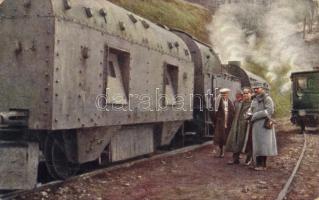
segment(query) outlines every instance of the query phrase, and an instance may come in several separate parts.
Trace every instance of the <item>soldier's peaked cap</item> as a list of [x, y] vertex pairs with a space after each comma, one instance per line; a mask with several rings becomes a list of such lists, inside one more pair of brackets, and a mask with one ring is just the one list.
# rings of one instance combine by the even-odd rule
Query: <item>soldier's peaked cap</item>
[[252, 88], [266, 88], [264, 84], [257, 82], [256, 82], [252, 84]]

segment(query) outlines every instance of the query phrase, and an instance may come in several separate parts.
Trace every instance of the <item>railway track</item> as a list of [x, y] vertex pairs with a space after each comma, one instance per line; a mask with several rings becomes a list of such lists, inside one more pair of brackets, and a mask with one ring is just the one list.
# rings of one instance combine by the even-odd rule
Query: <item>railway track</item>
[[[303, 169], [303, 167], [307, 167], [308, 164], [314, 168], [319, 165], [315, 156], [319, 157], [319, 154], [315, 152], [317, 148], [319, 143], [319, 139], [318, 130], [311, 133], [308, 131], [303, 133], [304, 139], [304, 144], [298, 160], [289, 178], [284, 186], [280, 192], [276, 200], [291, 199], [312, 199], [312, 197], [298, 197], [291, 193], [300, 193], [301, 188], [299, 186], [300, 182], [305, 182], [306, 179], [309, 185], [309, 180], [313, 179], [317, 179], [317, 183], [319, 183], [319, 170], [317, 170], [317, 175], [315, 171], [311, 171], [307, 169]], [[298, 175], [302, 177], [302, 181], [298, 181]], [[319, 193], [317, 190], [317, 196], [313, 198], [319, 197]], [[308, 186], [306, 190], [310, 191]], [[305, 186], [305, 183], [300, 184]], [[315, 187], [319, 187], [316, 184]]]
[[54, 181], [46, 183], [35, 188], [30, 190], [20, 190], [12, 192], [1, 194], [0, 195], [0, 200], [10, 200], [22, 195], [26, 195], [26, 194], [43, 190], [52, 187], [56, 187], [63, 184], [64, 183], [76, 180], [83, 178], [91, 177], [97, 174], [104, 172], [109, 172], [122, 168], [127, 168], [139, 163], [140, 163], [157, 159], [167, 157], [173, 156], [177, 154], [185, 153], [189, 151], [195, 150], [209, 145], [212, 145], [213, 142], [209, 141], [202, 144], [192, 145], [174, 150], [173, 151], [161, 152], [153, 156], [148, 158], [144, 158], [127, 162], [119, 164], [116, 164], [112, 166], [98, 169], [98, 170], [93, 171], [74, 176], [64, 181], [60, 180], [58, 181]]
[[318, 188], [319, 180], [319, 148], [318, 150], [319, 142], [319, 131], [314, 131], [308, 132], [307, 137], [307, 147], [305, 151], [304, 157], [298, 171], [295, 176], [294, 180], [291, 186], [288, 191], [287, 199], [291, 200], [308, 199], [319, 199], [319, 186]]
[[297, 162], [294, 168], [292, 173], [286, 183], [283, 188], [278, 195], [277, 199], [275, 200], [284, 200], [287, 195], [289, 191], [289, 189], [292, 183], [294, 178], [295, 178], [297, 172], [300, 167], [300, 165], [304, 157], [306, 149], [307, 149], [307, 134], [304, 133], [303, 135], [304, 139], [304, 144], [301, 153]]

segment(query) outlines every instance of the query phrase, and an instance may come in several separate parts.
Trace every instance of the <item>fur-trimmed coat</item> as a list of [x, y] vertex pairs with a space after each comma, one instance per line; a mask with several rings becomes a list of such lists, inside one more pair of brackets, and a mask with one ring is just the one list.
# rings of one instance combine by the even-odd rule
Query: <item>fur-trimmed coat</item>
[[225, 128], [225, 117], [224, 106], [223, 102], [221, 98], [217, 98], [217, 102], [218, 107], [216, 107], [216, 110], [213, 117], [214, 125], [214, 143], [221, 146], [226, 144], [226, 141], [230, 130], [234, 115], [234, 106], [231, 100], [228, 99], [228, 111], [227, 124], [227, 128]]

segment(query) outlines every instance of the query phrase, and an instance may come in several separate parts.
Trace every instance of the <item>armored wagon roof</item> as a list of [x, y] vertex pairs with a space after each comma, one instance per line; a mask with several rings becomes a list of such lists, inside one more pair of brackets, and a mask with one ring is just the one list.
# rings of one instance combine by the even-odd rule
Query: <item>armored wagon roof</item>
[[96, 29], [101, 31], [118, 37], [163, 53], [190, 60], [189, 53], [185, 53], [188, 48], [182, 40], [170, 32], [159, 26], [122, 8], [115, 5], [107, 1], [103, 0], [79, 1], [70, 1], [70, 9], [66, 11], [64, 7], [62, 7], [61, 1], [53, 1], [55, 16], [61, 17], [65, 20], [70, 20], [82, 24], [87, 27]]
[[249, 71], [245, 70], [244, 70], [250, 78], [251, 79], [255, 81], [262, 82], [267, 82], [267, 81], [253, 73]]
[[253, 73], [246, 70], [244, 70], [247, 74], [249, 78], [251, 83], [252, 83], [256, 82], [261, 83], [269, 89], [270, 89], [270, 86], [267, 81], [262, 78], [261, 77], [256, 75], [257, 74], [253, 74]]
[[[207, 48], [211, 48], [212, 47], [208, 44], [202, 41], [201, 41], [194, 36], [182, 30], [175, 28], [168, 28], [169, 30], [177, 32], [183, 33], [187, 35], [191, 38], [197, 42], [202, 44], [203, 45], [209, 47]], [[163, 25], [159, 25], [164, 27], [166, 26]]]
[[27, 2], [31, 2], [29, 4], [16, 1], [5, 0], [0, 9], [4, 11], [1, 15], [7, 18], [34, 17], [55, 17], [61, 21], [66, 21], [76, 23], [82, 25], [83, 30], [87, 29], [94, 29], [101, 32], [101, 34], [108, 34], [131, 42], [132, 43], [143, 46], [156, 51], [186, 60], [190, 61], [191, 59], [189, 55], [188, 48], [182, 40], [174, 34], [164, 28], [157, 25], [120, 7], [113, 4], [105, 0], [92, 0], [88, 1], [68, 0], [42, 0], [24, 1]]

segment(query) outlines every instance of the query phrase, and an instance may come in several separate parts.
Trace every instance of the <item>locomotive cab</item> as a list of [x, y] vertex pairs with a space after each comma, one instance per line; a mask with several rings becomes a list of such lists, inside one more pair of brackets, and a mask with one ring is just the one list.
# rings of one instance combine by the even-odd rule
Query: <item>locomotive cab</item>
[[318, 105], [319, 97], [319, 71], [307, 71], [301, 72], [292, 73], [291, 77], [292, 85], [292, 94], [291, 98], [292, 102], [291, 122], [300, 126], [301, 128], [301, 132], [305, 131], [305, 127], [317, 127], [319, 122], [319, 103]]

